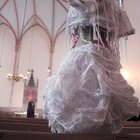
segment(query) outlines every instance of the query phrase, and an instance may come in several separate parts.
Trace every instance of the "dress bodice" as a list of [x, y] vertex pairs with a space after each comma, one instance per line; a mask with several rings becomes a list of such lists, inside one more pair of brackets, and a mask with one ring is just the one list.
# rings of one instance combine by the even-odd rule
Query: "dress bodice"
[[85, 0], [84, 2], [80, 2], [80, 0], [69, 0], [70, 8], [69, 7], [68, 18], [68, 28], [72, 29], [77, 27], [78, 26], [86, 26], [91, 25], [95, 28], [94, 29], [99, 26], [114, 34], [114, 36], [119, 37], [125, 36], [129, 35], [134, 34], [134, 28], [133, 28], [129, 19], [126, 12], [121, 8], [118, 6], [115, 0], [103, 0], [99, 1], [93, 0]]

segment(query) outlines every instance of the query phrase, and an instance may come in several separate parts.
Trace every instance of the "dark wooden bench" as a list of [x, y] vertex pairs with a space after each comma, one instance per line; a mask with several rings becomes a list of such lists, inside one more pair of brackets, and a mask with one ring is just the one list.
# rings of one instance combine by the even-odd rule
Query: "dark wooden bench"
[[48, 121], [45, 119], [31, 118], [16, 118], [12, 117], [14, 118], [0, 117], [0, 122], [13, 122], [17, 123], [15, 122], [26, 123], [34, 123], [38, 124], [36, 123], [41, 124], [48, 124]]
[[50, 132], [50, 128], [49, 128], [47, 123], [41, 124], [36, 123], [38, 124], [35, 123], [25, 123], [21, 122], [23, 123], [17, 122], [0, 122], [0, 130], [8, 130], [23, 131], [28, 131], [43, 132]]
[[130, 126], [140, 127], [140, 121], [138, 122], [125, 122], [124, 125], [125, 127]]

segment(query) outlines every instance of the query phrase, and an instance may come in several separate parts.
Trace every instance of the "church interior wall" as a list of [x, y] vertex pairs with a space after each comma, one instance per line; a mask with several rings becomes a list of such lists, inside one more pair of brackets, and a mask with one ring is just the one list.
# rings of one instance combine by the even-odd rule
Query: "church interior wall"
[[[25, 34], [22, 39], [21, 46], [21, 50], [19, 62], [19, 73], [21, 73], [28, 76], [27, 71], [29, 68], [34, 70], [34, 75], [36, 81], [37, 77], [39, 79], [38, 98], [38, 108], [42, 108], [42, 98], [45, 88], [46, 79], [49, 77], [48, 67], [49, 67], [50, 48], [50, 44], [49, 39], [47, 35], [40, 27], [36, 26], [37, 27], [34, 27]], [[126, 51], [125, 55], [121, 56], [122, 67], [128, 70], [129, 76], [127, 80], [135, 88], [136, 94], [140, 99], [140, 74], [139, 76], [140, 68], [140, 54], [139, 56], [140, 48], [140, 26], [139, 9], [140, 1], [138, 0], [124, 0], [125, 9], [127, 12], [134, 27], [136, 31], [136, 34], [129, 37], [126, 43]], [[6, 74], [13, 71], [13, 67], [15, 50], [15, 40], [14, 36], [10, 30], [6, 26], [4, 45], [3, 42], [3, 37], [5, 26], [3, 25], [1, 26], [0, 27], [0, 41], [1, 47], [3, 44], [2, 61], [2, 67], [0, 73], [0, 106], [7, 107], [8, 107], [9, 103], [9, 98], [11, 87], [11, 81], [7, 80], [6, 78]], [[59, 66], [60, 65], [65, 53], [71, 48], [66, 45], [65, 39], [66, 41], [66, 34], [64, 30], [56, 41], [55, 45], [55, 49], [53, 55], [52, 75], [56, 74], [57, 71]], [[24, 82], [20, 81], [21, 82], [15, 82], [13, 98], [12, 103], [12, 107], [21, 107], [22, 105], [23, 91]], [[66, 16], [65, 13], [64, 16]]]

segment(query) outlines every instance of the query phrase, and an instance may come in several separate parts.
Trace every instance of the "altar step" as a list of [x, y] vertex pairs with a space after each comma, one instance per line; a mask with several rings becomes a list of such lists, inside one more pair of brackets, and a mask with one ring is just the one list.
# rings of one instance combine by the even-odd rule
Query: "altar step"
[[4, 130], [0, 130], [0, 140], [140, 140], [140, 134], [56, 134], [41, 132], [29, 132], [31, 131], [27, 132], [21, 131]]

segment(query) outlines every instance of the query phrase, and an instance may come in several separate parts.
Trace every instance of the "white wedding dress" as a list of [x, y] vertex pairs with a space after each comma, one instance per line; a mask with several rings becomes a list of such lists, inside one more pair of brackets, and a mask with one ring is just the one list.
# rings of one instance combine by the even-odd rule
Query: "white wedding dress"
[[47, 80], [45, 93], [43, 97], [43, 109], [45, 117], [48, 119], [52, 132], [63, 133], [114, 133], [118, 131], [121, 127], [124, 121], [139, 111], [138, 104], [138, 99], [134, 95], [134, 90], [127, 82], [120, 73], [120, 68], [121, 68], [119, 56], [119, 52], [114, 49], [118, 47], [111, 47], [111, 50], [97, 43], [85, 42], [80, 39], [80, 43], [74, 48], [70, 49], [65, 56], [63, 61], [56, 75], [49, 78]]

